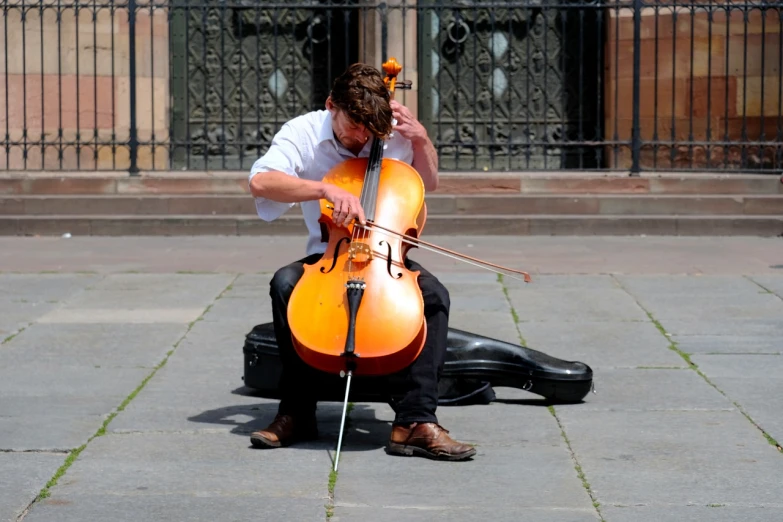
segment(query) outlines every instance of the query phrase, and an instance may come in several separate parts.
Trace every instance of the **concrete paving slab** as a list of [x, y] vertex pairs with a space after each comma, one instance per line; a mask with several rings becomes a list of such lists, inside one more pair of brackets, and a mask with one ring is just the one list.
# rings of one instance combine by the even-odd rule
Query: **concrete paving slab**
[[84, 364], [105, 367], [146, 367], [151, 368], [158, 364], [185, 332], [185, 326], [174, 324], [150, 324], [144, 325], [120, 323], [118, 324], [34, 324], [18, 335], [0, 350], [0, 366], [14, 367], [28, 363], [47, 362], [65, 365]]
[[783, 317], [783, 301], [777, 296], [766, 292], [747, 278], [739, 276], [711, 276], [691, 277], [672, 275], [674, 276], [618, 276], [618, 280], [658, 320], [665, 323], [669, 320], [688, 321], [721, 321], [728, 318], [734, 321], [776, 319]]
[[146, 434], [111, 434], [94, 439], [82, 453], [52, 491], [53, 497], [69, 500], [84, 496], [136, 496], [138, 505], [144, 504], [145, 498], [159, 495], [203, 497], [244, 497], [283, 498], [324, 501], [328, 498], [328, 483], [331, 461], [326, 447], [313, 442], [306, 445], [267, 451], [252, 449], [247, 438], [223, 433], [150, 433]]
[[66, 458], [66, 454], [36, 453], [0, 453], [0, 522], [16, 522], [18, 518], [38, 494], [45, 484], [62, 464]]
[[457, 462], [438, 462], [425, 459], [390, 456], [382, 449], [360, 452], [341, 453], [339, 476], [334, 492], [335, 502], [342, 505], [387, 506], [422, 509], [426, 508], [483, 509], [489, 514], [499, 506], [509, 510], [531, 507], [546, 508], [589, 509], [593, 504], [577, 476], [571, 456], [564, 447], [531, 444], [514, 447], [480, 446], [477, 454], [471, 461]]
[[783, 395], [779, 392], [783, 388], [783, 384], [779, 380], [774, 384], [766, 380], [755, 382], [749, 379], [729, 378], [710, 379], [747, 413], [755, 423], [779, 444], [783, 445], [783, 418], [780, 413], [783, 409]]
[[70, 273], [66, 274], [32, 273], [0, 273], [0, 299], [8, 298], [23, 299], [33, 303], [40, 303], [50, 301], [64, 301], [79, 292], [103, 279], [103, 275]]
[[660, 367], [685, 368], [687, 365], [679, 355], [668, 348], [669, 342], [651, 322], [632, 321], [619, 323], [611, 322], [581, 322], [564, 328], [562, 323], [554, 321], [536, 322], [532, 321], [519, 324], [522, 335], [530, 347], [561, 359], [582, 361], [595, 370], [615, 368]]
[[748, 279], [760, 285], [766, 289], [774, 293], [783, 300], [783, 274], [779, 275], [769, 274], [764, 275], [760, 274], [756, 275], [748, 276]]
[[711, 379], [718, 378], [742, 378], [751, 381], [764, 381], [771, 391], [777, 386], [783, 385], [783, 356], [777, 355], [743, 355], [724, 354], [720, 355], [697, 355], [692, 359], [698, 364], [700, 369]]
[[202, 310], [214, 300], [236, 277], [231, 274], [111, 274], [92, 286], [89, 290], [69, 300], [66, 309], [136, 310], [161, 309], [183, 310], [201, 308]]
[[60, 396], [83, 397], [94, 395], [115, 396], [124, 398], [137, 387], [150, 372], [148, 368], [100, 367], [89, 363], [77, 365], [61, 365], [54, 361], [31, 361], [11, 367], [0, 367], [0, 395], [7, 397], [23, 396], [34, 397]]
[[214, 301], [207, 312], [203, 315], [203, 321], [220, 323], [237, 322], [251, 326], [255, 324], [254, 319], [258, 322], [272, 322], [272, 307], [270, 299], [267, 295], [249, 298], [228, 298], [224, 297]]
[[653, 505], [649, 506], [608, 506], [602, 507], [602, 513], [607, 522], [679, 522], [686, 521], [733, 522], [739, 521], [748, 522], [769, 522], [783, 519], [783, 507], [770, 506], [766, 507], [729, 505], [717, 503], [711, 506], [696, 505], [680, 506]]
[[153, 324], [160, 323], [189, 324], [197, 319], [204, 312], [204, 308], [160, 309], [156, 308], [134, 309], [123, 309], [83, 308], [75, 309], [71, 308], [54, 310], [40, 318], [39, 322], [43, 324], [49, 323], [62, 324], [76, 323], [81, 324], [120, 324], [124, 323], [135, 324]]
[[34, 506], [25, 518], [25, 522], [79, 522], [105, 520], [116, 522], [161, 521], [168, 520], [173, 521], [186, 520], [190, 522], [247, 522], [280, 521], [322, 522], [326, 519], [325, 501], [299, 498], [277, 498], [257, 495], [251, 496], [230, 496], [182, 494], [177, 495], [129, 492], [121, 495], [84, 495], [63, 497], [56, 495]]
[[776, 506], [780, 501], [780, 478], [783, 474], [783, 458], [740, 413], [719, 411], [684, 411], [600, 412], [556, 407], [573, 449], [599, 502], [603, 505], [651, 505], [664, 504], [672, 506], [703, 505], [714, 503]]
[[[217, 324], [199, 320], [194, 326], [163, 367], [128, 406], [122, 414], [114, 419], [108, 429], [113, 432], [229, 432], [245, 438], [252, 432], [269, 424], [277, 411], [278, 401], [254, 396], [252, 390], [243, 386], [243, 367], [242, 344], [249, 327], [237, 322]], [[339, 417], [336, 422], [322, 424], [322, 434], [338, 433]]]
[[234, 397], [229, 401], [215, 400], [211, 402], [201, 401], [200, 397], [193, 397], [194, 404], [189, 407], [184, 405], [170, 404], [155, 408], [129, 408], [126, 415], [111, 424], [109, 431], [113, 433], [153, 433], [166, 432], [189, 433], [230, 433], [247, 439], [251, 433], [267, 426], [274, 418], [278, 406], [276, 401], [266, 399], [249, 397]]
[[[436, 413], [440, 424], [450, 431], [450, 435], [457, 440], [478, 446], [517, 447], [521, 445], [535, 444], [554, 447], [565, 447], [559, 428], [555, 419], [539, 399], [503, 399], [505, 389], [498, 389], [498, 400], [488, 405], [453, 406], [439, 406]], [[394, 418], [394, 412], [387, 404], [377, 403], [356, 403], [349, 417], [349, 427], [344, 435], [344, 444], [353, 447], [367, 446], [382, 447], [386, 445], [391, 431], [391, 424]], [[341, 410], [334, 409], [331, 415], [319, 414], [319, 420], [326, 422], [339, 423]], [[535, 397], [530, 393], [526, 397]]]
[[513, 317], [511, 313], [496, 312], [466, 311], [452, 307], [449, 316], [449, 327], [458, 329], [515, 344], [520, 344], [519, 334], [515, 325]]
[[8, 274], [0, 273], [0, 342], [36, 321], [40, 317], [62, 306], [64, 301], [83, 290], [88, 286], [99, 280], [102, 276], [73, 274]]
[[783, 409], [783, 355], [697, 355], [693, 359], [708, 378], [733, 401], [738, 403], [747, 414], [767, 433], [780, 443], [783, 443], [783, 418], [780, 413]]
[[494, 522], [518, 522], [522, 520], [534, 520], [538, 522], [593, 522], [599, 519], [595, 509], [589, 508], [579, 509], [539, 508], [535, 507], [523, 508], [507, 508], [502, 505], [492, 509], [490, 514], [483, 508], [462, 507], [458, 508], [442, 507], [430, 507], [426, 508], [386, 506], [369, 507], [337, 504], [334, 509], [334, 515], [328, 521], [333, 522], [364, 522], [368, 521], [379, 522], [423, 522], [438, 521], [461, 522], [484, 522], [490, 519]]
[[722, 353], [727, 354], [737, 353], [758, 354], [783, 354], [783, 338], [773, 335], [764, 336], [740, 335], [672, 335], [671, 340], [676, 342], [679, 349], [687, 353], [696, 354]]
[[178, 359], [196, 362], [200, 361], [211, 364], [231, 364], [241, 374], [243, 370], [243, 348], [247, 335], [257, 323], [253, 319], [259, 322], [272, 320], [261, 313], [259, 318], [248, 314], [244, 321], [208, 321], [204, 319], [196, 321], [180, 343], [174, 355]]
[[573, 274], [561, 275], [541, 274], [534, 277], [531, 276], [532, 281], [529, 283], [522, 282], [515, 279], [504, 279], [503, 284], [509, 288], [524, 290], [528, 289], [543, 290], [566, 290], [583, 289], [591, 291], [595, 290], [620, 289], [620, 286], [613, 276], [600, 274]]
[[[18, 400], [20, 405], [5, 409], [12, 401], [3, 399], [0, 403], [4, 415], [0, 419], [0, 450], [23, 451], [69, 451], [77, 448], [83, 444], [100, 428], [111, 409], [119, 405], [120, 401], [104, 401], [96, 400], [90, 410], [93, 410], [100, 406], [106, 406], [106, 414], [85, 413], [78, 411], [66, 413], [56, 412], [51, 401], [39, 398]], [[29, 407], [26, 411], [22, 409], [22, 405]], [[113, 402], [110, 408], [108, 402]], [[13, 398], [14, 403], [19, 399]]]
[[[65, 365], [52, 361], [33, 361], [0, 367], [0, 395], [3, 406], [9, 406], [0, 417], [0, 448], [19, 450], [72, 449], [84, 443], [101, 425], [105, 416], [118, 406], [142, 381], [150, 372], [149, 368], [99, 367], [89, 363], [78, 365]], [[56, 410], [57, 405], [65, 402], [70, 406], [63, 410]]]
[[111, 432], [142, 431], [151, 432], [174, 431], [223, 431], [249, 435], [253, 431], [264, 427], [273, 419], [277, 409], [277, 401], [241, 394], [241, 365], [225, 363], [218, 365], [205, 361], [201, 364], [196, 364], [172, 357], [166, 364], [127, 407], [121, 416], [116, 417], [109, 427]]
[[458, 310], [463, 313], [478, 312], [486, 312], [504, 314], [510, 313], [510, 307], [503, 292], [503, 287], [497, 283], [491, 284], [464, 283], [449, 289], [451, 308]]
[[682, 320], [708, 322], [718, 322], [724, 320], [739, 322], [747, 320], [775, 320], [783, 315], [783, 304], [778, 297], [770, 294], [760, 294], [750, 297], [741, 297], [728, 294], [719, 297], [706, 295], [696, 298], [685, 295], [672, 294], [663, 298], [657, 298], [653, 304], [644, 294], [638, 300], [659, 322], [666, 323], [670, 320]]
[[39, 305], [19, 305], [8, 302], [4, 303], [0, 302], [0, 346], [2, 346], [3, 341], [10, 340], [12, 337], [31, 325], [39, 316], [47, 313], [54, 309], [57, 305], [51, 304]]
[[478, 405], [455, 407], [439, 407], [436, 413], [441, 424], [450, 431], [451, 437], [467, 443], [476, 444], [482, 453], [486, 447], [507, 447], [522, 448], [534, 445], [565, 448], [558, 423], [546, 407], [531, 394], [527, 394], [531, 399], [500, 399], [488, 405]]
[[716, 318], [705, 320], [692, 320], [670, 319], [660, 322], [666, 332], [676, 336], [703, 336], [714, 335], [721, 336], [754, 337], [760, 342], [768, 339], [774, 342], [783, 338], [783, 321], [779, 318], [734, 320], [727, 318], [720, 319]]
[[736, 409], [730, 401], [695, 372], [688, 369], [673, 370], [663, 369], [609, 369], [601, 372], [598, 377], [598, 393], [590, 395], [583, 404], [574, 404], [558, 405], [556, 410], [601, 411], [669, 411], [708, 410], [731, 411]]
[[450, 290], [453, 287], [458, 287], [467, 284], [478, 284], [490, 287], [498, 284], [498, 274], [488, 271], [482, 270], [476, 266], [475, 270], [467, 272], [456, 272], [444, 271], [433, 268], [437, 273], [433, 274], [437, 277], [440, 282]]
[[745, 299], [762, 295], [759, 287], [741, 275], [735, 273], [730, 275], [689, 275], [685, 274], [637, 275], [617, 275], [613, 276], [620, 284], [630, 292], [644, 298], [652, 304], [656, 303], [667, 304], [671, 302], [666, 297], [674, 295], [706, 300], [717, 297], [733, 297]]
[[273, 274], [245, 274], [239, 274], [232, 284], [230, 288], [223, 293], [223, 298], [249, 298], [264, 297], [269, 299], [270, 282], [272, 278]]
[[509, 288], [508, 292], [510, 300], [521, 322], [540, 321], [555, 321], [559, 323], [586, 322], [604, 322], [647, 321], [648, 317], [631, 296], [621, 289], [586, 288], [574, 287], [566, 289], [534, 289], [529, 286], [521, 289]]

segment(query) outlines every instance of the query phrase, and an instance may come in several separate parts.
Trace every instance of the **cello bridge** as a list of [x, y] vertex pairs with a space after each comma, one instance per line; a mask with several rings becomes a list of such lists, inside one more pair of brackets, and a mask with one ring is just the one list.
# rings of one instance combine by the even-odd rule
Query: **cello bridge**
[[372, 260], [373, 256], [372, 250], [367, 243], [359, 242], [352, 242], [348, 249], [348, 256], [351, 261], [362, 262], [366, 262]]

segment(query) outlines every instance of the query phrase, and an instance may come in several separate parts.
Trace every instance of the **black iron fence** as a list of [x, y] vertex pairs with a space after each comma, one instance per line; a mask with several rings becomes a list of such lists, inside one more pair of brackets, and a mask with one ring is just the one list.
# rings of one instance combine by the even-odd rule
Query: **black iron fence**
[[286, 119], [323, 107], [332, 79], [353, 61], [379, 64], [391, 55], [403, 64], [402, 78], [414, 81], [414, 89], [400, 94], [427, 127], [444, 170], [563, 170], [779, 172], [783, 167], [783, 37], [781, 4], [765, 1], [705, 2], [490, 0], [321, 0], [125, 1], [8, 0], [2, 4], [0, 71], [0, 168], [6, 170], [248, 170]]

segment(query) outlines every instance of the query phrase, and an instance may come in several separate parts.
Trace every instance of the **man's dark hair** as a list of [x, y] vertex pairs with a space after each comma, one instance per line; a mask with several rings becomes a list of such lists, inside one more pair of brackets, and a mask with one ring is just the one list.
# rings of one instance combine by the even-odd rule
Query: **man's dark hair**
[[389, 104], [390, 96], [380, 71], [373, 67], [362, 63], [357, 63], [352, 65], [334, 81], [331, 93], [331, 100], [337, 108], [345, 112], [347, 116], [357, 124], [363, 124], [371, 134], [382, 139], [392, 131], [392, 112]]

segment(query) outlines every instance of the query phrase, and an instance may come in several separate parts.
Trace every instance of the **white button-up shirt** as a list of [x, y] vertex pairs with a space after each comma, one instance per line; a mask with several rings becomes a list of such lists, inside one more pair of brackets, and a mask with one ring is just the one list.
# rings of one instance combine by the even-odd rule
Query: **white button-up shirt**
[[[248, 182], [258, 173], [273, 170], [304, 179], [320, 181], [331, 168], [347, 159], [369, 156], [373, 139], [369, 140], [357, 157], [340, 144], [333, 133], [331, 113], [325, 110], [311, 112], [293, 119], [283, 125], [279, 132], [275, 135], [267, 152], [252, 165]], [[306, 247], [306, 255], [325, 252], [326, 243], [321, 242], [321, 233], [318, 221], [321, 214], [319, 200], [300, 202], [309, 235]], [[413, 160], [412, 143], [395, 132], [386, 142], [383, 153], [384, 158], [393, 158], [411, 164]], [[291, 208], [295, 203], [278, 202], [256, 196], [255, 204], [259, 218], [269, 222], [278, 218]]]

